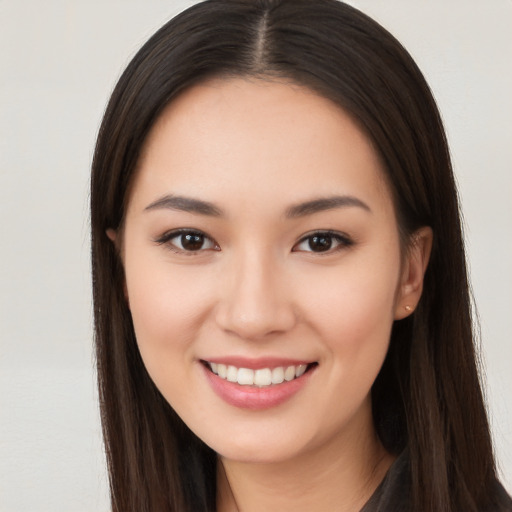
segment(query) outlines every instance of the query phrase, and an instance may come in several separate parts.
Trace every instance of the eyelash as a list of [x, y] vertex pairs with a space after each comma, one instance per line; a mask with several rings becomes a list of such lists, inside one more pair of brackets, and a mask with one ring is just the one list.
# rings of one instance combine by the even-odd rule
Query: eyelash
[[[167, 246], [171, 250], [179, 254], [184, 254], [188, 256], [194, 256], [205, 250], [220, 250], [220, 248], [214, 240], [203, 232], [198, 230], [182, 228], [182, 229], [173, 230], [165, 233], [154, 241], [158, 244]], [[176, 238], [185, 236], [187, 235], [200, 237], [203, 239], [203, 243], [207, 241], [213, 246], [205, 249], [201, 248], [197, 250], [188, 250], [183, 247], [183, 242], [181, 248], [172, 243], [172, 240]]]
[[[328, 230], [321, 230], [319, 231], [315, 231], [304, 236], [292, 249], [293, 252], [299, 252], [295, 249], [305, 242], [309, 241], [309, 246], [311, 249], [311, 241], [315, 238], [320, 238], [329, 239], [332, 241], [326, 251], [303, 251], [306, 252], [310, 252], [317, 255], [328, 255], [353, 245], [354, 241], [347, 235], [339, 232]], [[333, 240], [337, 243], [334, 248], [331, 247]]]
[[[154, 241], [159, 245], [165, 245], [171, 250], [176, 253], [190, 256], [194, 256], [206, 250], [215, 250], [219, 252], [220, 248], [214, 240], [203, 232], [198, 230], [182, 228], [165, 233]], [[339, 232], [328, 230], [318, 230], [310, 233], [301, 238], [292, 248], [292, 252], [309, 252], [320, 256], [334, 253], [353, 245], [354, 241], [347, 235]], [[203, 248], [201, 247], [196, 250], [188, 250], [183, 247], [183, 238], [181, 241], [181, 248], [171, 241], [176, 238], [186, 236], [186, 235], [200, 237], [202, 246], [207, 241], [212, 247]], [[315, 238], [327, 240], [328, 247], [324, 250], [319, 251], [309, 250], [311, 251], [296, 249], [307, 242], [311, 250], [311, 243]], [[332, 246], [332, 241], [336, 242], [334, 248]]]

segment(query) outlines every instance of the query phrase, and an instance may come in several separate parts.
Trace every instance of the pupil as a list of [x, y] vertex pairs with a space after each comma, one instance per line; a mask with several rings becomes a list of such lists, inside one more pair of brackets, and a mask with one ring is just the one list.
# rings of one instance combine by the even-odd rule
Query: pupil
[[189, 233], [182, 236], [181, 242], [184, 249], [192, 251], [198, 250], [202, 248], [204, 241], [204, 236], [199, 234]]
[[326, 251], [330, 249], [332, 244], [332, 237], [328, 235], [318, 235], [310, 238], [309, 243], [310, 248], [312, 251], [319, 252]]

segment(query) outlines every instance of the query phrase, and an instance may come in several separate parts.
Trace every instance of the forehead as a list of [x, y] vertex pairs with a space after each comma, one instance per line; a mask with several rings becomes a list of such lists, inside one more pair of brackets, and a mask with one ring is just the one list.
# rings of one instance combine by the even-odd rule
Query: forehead
[[380, 161], [369, 139], [346, 112], [331, 101], [302, 86], [290, 83], [239, 78], [235, 79], [217, 79], [202, 83], [187, 90], [167, 106], [153, 127], [143, 148], [132, 190], [137, 196], [140, 191], [147, 193], [207, 194], [211, 200], [259, 198], [269, 202], [288, 199], [292, 201], [304, 199], [307, 195], [324, 196], [337, 192], [364, 195], [379, 195], [389, 199], [389, 195]]

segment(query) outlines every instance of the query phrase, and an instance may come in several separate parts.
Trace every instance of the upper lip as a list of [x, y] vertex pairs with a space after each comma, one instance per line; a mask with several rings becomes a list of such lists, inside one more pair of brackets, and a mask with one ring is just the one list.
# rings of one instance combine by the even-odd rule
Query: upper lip
[[222, 364], [239, 368], [256, 369], [267, 368], [274, 369], [272, 368], [304, 365], [308, 365], [315, 362], [314, 360], [301, 359], [277, 357], [264, 357], [252, 358], [233, 356], [222, 357], [204, 358], [202, 361], [211, 363]]

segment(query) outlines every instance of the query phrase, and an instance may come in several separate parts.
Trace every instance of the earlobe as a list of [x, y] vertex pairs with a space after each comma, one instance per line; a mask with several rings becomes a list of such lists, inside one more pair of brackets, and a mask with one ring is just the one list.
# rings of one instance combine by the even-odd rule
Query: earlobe
[[[119, 249], [118, 246], [118, 235], [117, 231], [112, 228], [110, 228], [106, 230], [106, 234], [109, 239], [110, 239], [117, 249]], [[123, 293], [129, 309], [130, 307], [128, 292], [126, 283], [126, 279], [124, 279], [123, 286]], [[122, 261], [122, 256], [120, 251], [119, 252]]]
[[396, 304], [395, 315], [396, 320], [404, 318], [412, 314], [418, 303], [422, 295], [424, 277], [428, 264], [432, 247], [433, 237], [433, 232], [431, 228], [426, 226], [421, 228], [414, 233], [411, 238], [411, 242], [405, 258], [399, 291]]
[[122, 242], [122, 235], [119, 234], [118, 230], [111, 228], [109, 228], [105, 230], [106, 235], [113, 244], [117, 252], [121, 259], [122, 260], [123, 259]]
[[109, 239], [114, 243], [116, 243], [117, 235], [117, 231], [112, 228], [110, 228], [106, 230], [106, 234]]

